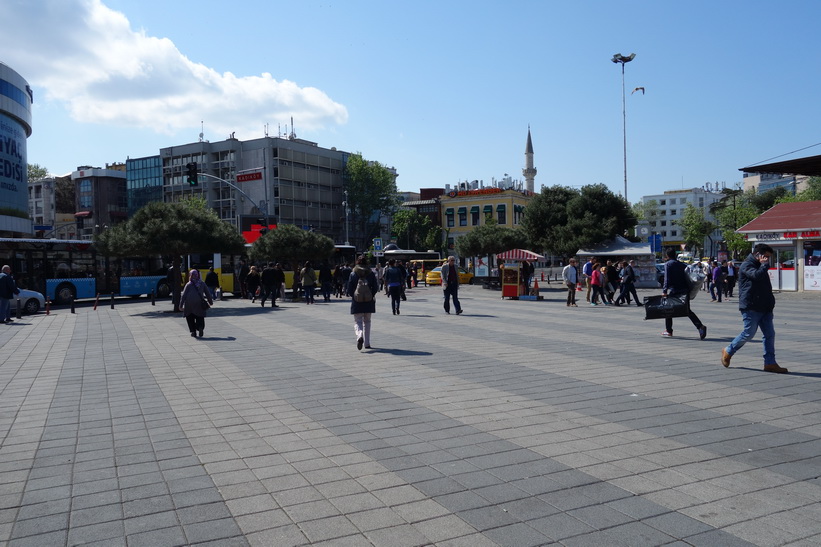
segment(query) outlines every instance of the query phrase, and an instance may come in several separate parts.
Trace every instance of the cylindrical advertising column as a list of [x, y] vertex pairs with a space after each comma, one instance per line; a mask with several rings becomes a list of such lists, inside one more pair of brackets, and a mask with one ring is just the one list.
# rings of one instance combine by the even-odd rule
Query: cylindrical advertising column
[[33, 100], [31, 87], [20, 75], [5, 64], [0, 63], [0, 234], [11, 235], [18, 234], [23, 235], [32, 234], [32, 224], [29, 216], [28, 195], [26, 139], [31, 135], [31, 107]]

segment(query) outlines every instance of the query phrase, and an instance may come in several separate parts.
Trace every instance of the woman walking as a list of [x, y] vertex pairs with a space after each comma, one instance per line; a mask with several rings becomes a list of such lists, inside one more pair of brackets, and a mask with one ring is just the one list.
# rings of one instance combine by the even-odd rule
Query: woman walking
[[311, 265], [310, 261], [306, 261], [303, 268], [300, 272], [301, 283], [305, 294], [306, 304], [314, 304], [314, 289], [317, 280], [315, 272]]
[[260, 285], [261, 279], [261, 275], [256, 265], [250, 267], [250, 271], [246, 277], [246, 289], [252, 300], [252, 303], [254, 303], [257, 295], [257, 291]]
[[205, 284], [201, 279], [199, 271], [193, 268], [189, 273], [189, 280], [183, 290], [181, 297], [180, 308], [186, 319], [191, 336], [196, 337], [198, 332], [199, 337], [203, 336], [206, 315], [208, 307], [213, 306], [213, 300], [208, 289]]
[[361, 350], [363, 347], [370, 349], [371, 314], [375, 313], [375, 296], [378, 290], [378, 285], [375, 274], [366, 266], [365, 257], [361, 255], [356, 259], [356, 265], [350, 275], [347, 285], [347, 292], [352, 297], [351, 312], [355, 321], [355, 333], [357, 340], [357, 349]]

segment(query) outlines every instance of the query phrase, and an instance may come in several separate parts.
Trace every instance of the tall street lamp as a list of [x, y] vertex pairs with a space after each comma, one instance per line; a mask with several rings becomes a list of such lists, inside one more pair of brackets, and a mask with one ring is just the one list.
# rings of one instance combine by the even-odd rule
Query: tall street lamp
[[342, 202], [345, 209], [345, 230], [346, 236], [345, 245], [350, 245], [349, 238], [349, 234], [348, 230], [349, 222], [348, 220], [349, 212], [348, 191], [345, 189], [344, 194], [346, 199]]
[[629, 56], [625, 56], [620, 53], [615, 53], [611, 59], [613, 63], [621, 64], [623, 100], [623, 144], [624, 166], [624, 197], [627, 201], [627, 163], [626, 140], [626, 105], [624, 65], [634, 59], [636, 54], [632, 52]]

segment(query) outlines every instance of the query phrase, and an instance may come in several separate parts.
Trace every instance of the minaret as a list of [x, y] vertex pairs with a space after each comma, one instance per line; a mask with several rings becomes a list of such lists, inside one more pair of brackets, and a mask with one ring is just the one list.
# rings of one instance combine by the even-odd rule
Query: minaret
[[530, 130], [530, 126], [528, 124], [528, 130], [525, 157], [525, 167], [522, 172], [526, 182], [526, 189], [530, 192], [534, 192], [534, 180], [538, 170], [534, 166], [533, 149]]

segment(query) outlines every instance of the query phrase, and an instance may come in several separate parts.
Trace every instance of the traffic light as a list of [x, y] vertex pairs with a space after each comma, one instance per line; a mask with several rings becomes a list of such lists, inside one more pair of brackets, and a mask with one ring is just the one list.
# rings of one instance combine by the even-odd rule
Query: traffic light
[[187, 182], [192, 186], [198, 186], [198, 179], [197, 164], [193, 162], [186, 163], [187, 177]]

